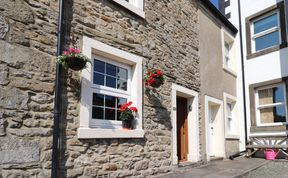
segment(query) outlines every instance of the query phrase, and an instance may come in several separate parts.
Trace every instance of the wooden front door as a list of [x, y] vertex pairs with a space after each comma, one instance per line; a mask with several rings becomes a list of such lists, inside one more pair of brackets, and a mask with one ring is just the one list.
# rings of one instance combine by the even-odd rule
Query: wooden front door
[[187, 118], [188, 114], [187, 109], [187, 98], [177, 97], [177, 153], [178, 159], [180, 162], [183, 161], [187, 161], [188, 149], [188, 122]]

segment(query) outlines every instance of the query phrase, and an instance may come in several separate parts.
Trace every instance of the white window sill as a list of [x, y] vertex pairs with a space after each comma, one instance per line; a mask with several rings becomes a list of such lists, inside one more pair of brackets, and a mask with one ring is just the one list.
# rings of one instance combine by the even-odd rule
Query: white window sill
[[232, 139], [239, 140], [240, 138], [240, 136], [236, 134], [234, 134], [230, 133], [232, 134], [227, 134], [225, 138], [228, 139]]
[[285, 131], [281, 132], [268, 132], [254, 133], [250, 133], [249, 137], [261, 137], [276, 136], [286, 136], [288, 135], [288, 131]]
[[124, 0], [111, 0], [113, 1], [129, 10], [139, 16], [143, 18], [145, 18], [145, 12], [141, 9], [136, 7], [128, 2], [127, 2]]
[[78, 138], [81, 139], [85, 139], [104, 138], [143, 138], [144, 136], [144, 131], [141, 129], [132, 130], [114, 129], [109, 129], [83, 128], [78, 128]]
[[262, 127], [273, 126], [277, 126], [288, 125], [288, 122], [280, 122], [276, 123], [270, 123], [262, 124], [258, 124], [255, 126]]
[[235, 77], [237, 77], [237, 72], [234, 70], [225, 66], [223, 66], [223, 70], [232, 75]]

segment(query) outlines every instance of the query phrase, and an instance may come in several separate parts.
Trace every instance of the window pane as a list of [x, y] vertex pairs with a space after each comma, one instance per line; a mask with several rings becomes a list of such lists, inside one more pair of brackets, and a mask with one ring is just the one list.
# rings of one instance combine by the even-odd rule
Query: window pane
[[120, 120], [120, 112], [121, 111], [117, 110], [117, 118], [115, 119]]
[[104, 112], [104, 108], [96, 107], [92, 107], [92, 118], [95, 119], [103, 119], [104, 118], [103, 114]]
[[116, 97], [112, 96], [110, 96], [106, 95], [105, 98], [105, 106], [108, 107], [116, 108]]
[[273, 88], [274, 103], [284, 102], [285, 101], [284, 94], [284, 86], [282, 86], [284, 85]]
[[272, 107], [270, 108], [266, 108], [260, 109], [260, 115], [261, 123], [268, 123], [285, 122], [286, 120], [286, 113], [284, 104], [279, 106]]
[[118, 79], [117, 82], [117, 89], [119, 89], [127, 91], [127, 81], [125, 80]]
[[104, 85], [104, 75], [97, 73], [94, 72], [93, 81], [94, 84], [103, 85]]
[[118, 74], [118, 78], [124, 79], [127, 80], [128, 78], [128, 71], [126, 69], [120, 68], [118, 66], [118, 71], [117, 69]]
[[230, 117], [232, 117], [232, 104], [231, 103], [227, 103], [227, 115]]
[[225, 57], [225, 63], [226, 67], [230, 67], [230, 58], [229, 57]]
[[101, 73], [105, 73], [105, 63], [101, 61], [94, 59], [94, 71], [101, 72]]
[[275, 13], [271, 15], [255, 22], [254, 23], [254, 34], [264, 31], [271, 28], [279, 26], [278, 25], [278, 17], [276, 13]]
[[228, 44], [225, 40], [225, 46], [224, 44], [225, 48], [225, 55], [228, 56], [229, 56], [230, 47], [229, 42]]
[[266, 35], [259, 37], [255, 39], [255, 47], [256, 51], [264, 49], [275, 45], [279, 44], [279, 31], [275, 31], [275, 32], [270, 33]]
[[106, 74], [116, 77], [116, 66], [106, 63]]
[[114, 88], [116, 88], [116, 78], [111, 77], [107, 76], [106, 77], [106, 86]]
[[120, 108], [121, 106], [122, 105], [127, 102], [127, 99], [125, 98], [117, 98], [117, 107]]
[[258, 91], [259, 99], [259, 105], [263, 105], [276, 103], [280, 103], [284, 102], [284, 86], [282, 85], [280, 86], [279, 86], [271, 88], [260, 90]]
[[93, 93], [93, 105], [104, 106], [104, 95], [95, 93]]
[[232, 130], [232, 118], [228, 118], [228, 131], [231, 132]]
[[105, 120], [115, 120], [115, 109], [110, 109], [106, 108], [105, 111]]

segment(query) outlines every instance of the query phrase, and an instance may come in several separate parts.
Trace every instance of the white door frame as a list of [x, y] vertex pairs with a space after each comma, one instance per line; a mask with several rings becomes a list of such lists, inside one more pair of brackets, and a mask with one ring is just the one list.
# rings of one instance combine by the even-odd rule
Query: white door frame
[[177, 103], [177, 96], [179, 96], [187, 98], [187, 102], [188, 108], [191, 106], [191, 109], [188, 109], [188, 141], [188, 152], [187, 161], [190, 162], [198, 162], [200, 159], [199, 137], [199, 122], [198, 103], [199, 99], [198, 98], [199, 95], [198, 92], [188, 89], [179, 85], [173, 84], [172, 85], [172, 91], [171, 95], [172, 105], [171, 111], [172, 125], [172, 155], [173, 157], [172, 164], [178, 164], [177, 149], [177, 107], [176, 109]]
[[211, 155], [209, 149], [210, 145], [209, 140], [210, 133], [209, 124], [209, 103], [213, 103], [214, 104], [219, 105], [219, 109], [216, 117], [217, 121], [218, 122], [214, 125], [215, 135], [217, 131], [218, 133], [216, 142], [219, 143], [214, 155], [218, 157], [222, 157], [225, 158], [225, 128], [223, 110], [223, 101], [220, 100], [212, 97], [208, 96], [205, 95], [205, 126], [206, 146], [206, 157], [207, 161], [210, 161], [210, 157]]

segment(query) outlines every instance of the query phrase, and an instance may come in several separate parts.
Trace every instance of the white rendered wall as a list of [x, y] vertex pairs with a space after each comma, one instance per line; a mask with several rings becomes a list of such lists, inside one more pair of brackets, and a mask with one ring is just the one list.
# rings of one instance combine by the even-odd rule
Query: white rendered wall
[[272, 6], [279, 2], [284, 0], [241, 0], [241, 14], [243, 43], [244, 61], [245, 79], [246, 99], [247, 113], [247, 117], [248, 135], [250, 135], [249, 130], [250, 132], [250, 107], [255, 107], [250, 105], [249, 94], [249, 85], [257, 83], [281, 78], [288, 75], [288, 49], [286, 48], [280, 50], [247, 60], [246, 40], [245, 21], [246, 18], [254, 14]]

